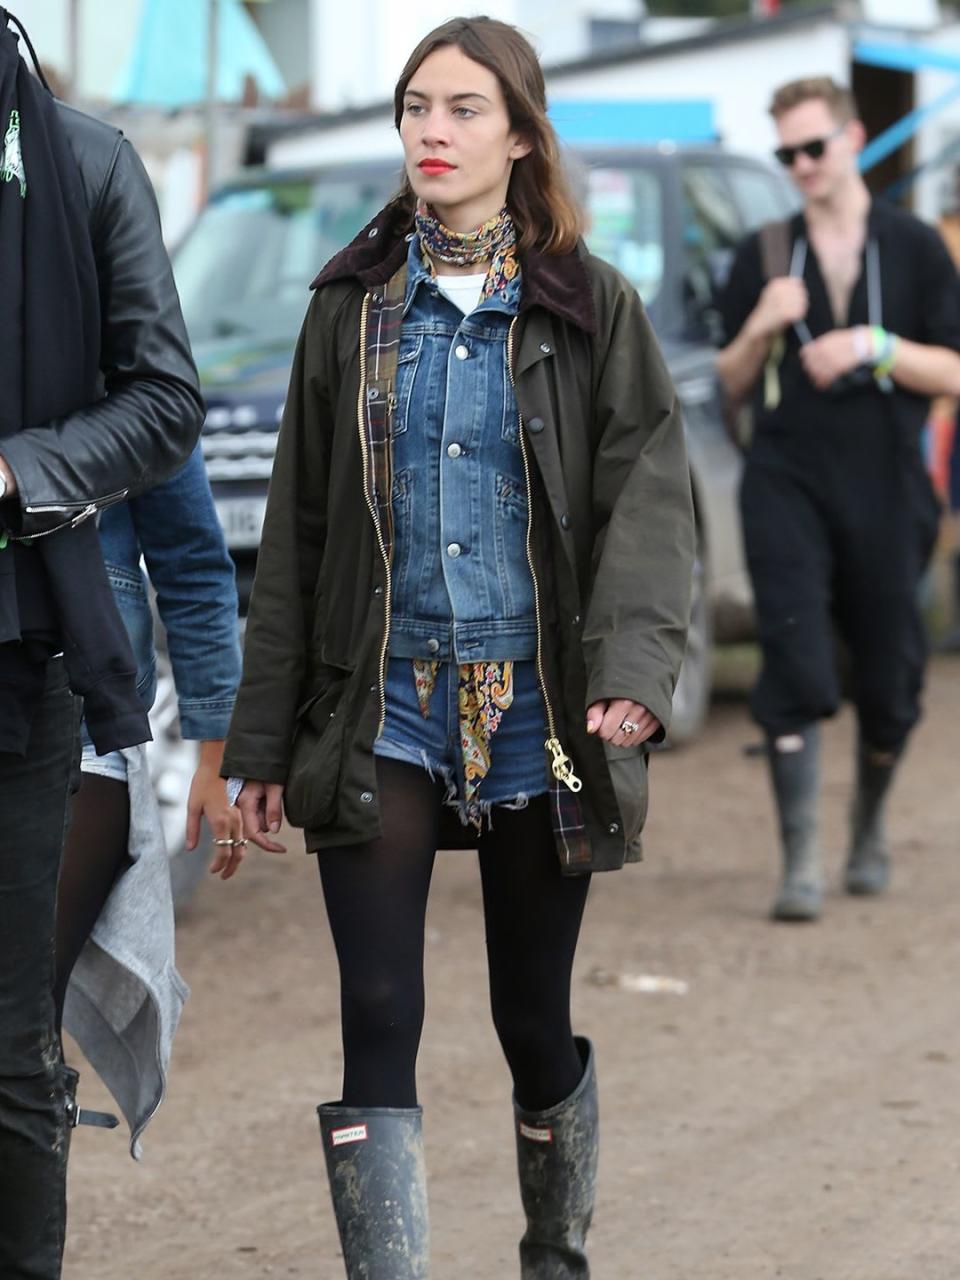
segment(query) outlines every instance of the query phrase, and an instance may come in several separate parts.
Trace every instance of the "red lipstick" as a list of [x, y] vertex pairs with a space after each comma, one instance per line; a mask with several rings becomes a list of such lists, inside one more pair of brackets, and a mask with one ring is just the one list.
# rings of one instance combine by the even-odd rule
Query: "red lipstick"
[[452, 171], [454, 166], [439, 158], [435, 157], [427, 157], [418, 163], [418, 167], [426, 176], [437, 176]]

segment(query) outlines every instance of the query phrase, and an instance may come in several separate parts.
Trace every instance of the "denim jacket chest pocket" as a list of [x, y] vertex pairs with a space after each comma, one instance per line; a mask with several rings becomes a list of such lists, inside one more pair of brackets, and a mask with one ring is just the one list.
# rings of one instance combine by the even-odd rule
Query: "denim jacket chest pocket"
[[394, 438], [408, 430], [411, 399], [418, 365], [423, 347], [424, 333], [404, 333], [401, 339], [396, 378], [396, 386], [397, 402], [394, 414], [392, 434]]

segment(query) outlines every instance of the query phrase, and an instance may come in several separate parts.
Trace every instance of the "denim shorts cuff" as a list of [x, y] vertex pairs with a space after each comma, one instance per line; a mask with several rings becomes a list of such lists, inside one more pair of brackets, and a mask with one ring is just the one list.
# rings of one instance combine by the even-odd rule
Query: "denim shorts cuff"
[[374, 742], [374, 755], [415, 765], [424, 769], [434, 780], [439, 777], [445, 784], [448, 794], [456, 795], [456, 788], [451, 769], [432, 758], [424, 750], [406, 745], [382, 736]]

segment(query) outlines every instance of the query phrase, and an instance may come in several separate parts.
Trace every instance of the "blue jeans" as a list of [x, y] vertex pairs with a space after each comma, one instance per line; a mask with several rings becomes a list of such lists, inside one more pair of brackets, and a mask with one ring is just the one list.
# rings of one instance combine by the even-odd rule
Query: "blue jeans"
[[[389, 659], [386, 686], [387, 713], [382, 735], [374, 744], [375, 755], [412, 763], [443, 779], [446, 786], [445, 803], [457, 809], [462, 822], [466, 823], [465, 782], [459, 730], [457, 664], [441, 663], [427, 719], [421, 713], [411, 661], [405, 658]], [[491, 739], [491, 767], [480, 786], [477, 798], [487, 816], [492, 806], [523, 808], [531, 798], [548, 792], [548, 758], [544, 745], [547, 735], [545, 712], [534, 661], [514, 662], [514, 698]]]
[[33, 720], [27, 752], [23, 757], [0, 752], [0, 811], [5, 815], [0, 835], [0, 1275], [6, 1280], [56, 1280], [60, 1276], [65, 1224], [66, 1157], [68, 1136], [60, 1048], [53, 997], [57, 889], [68, 806], [78, 752], [79, 702], [68, 689], [62, 659], [49, 662], [46, 690]]

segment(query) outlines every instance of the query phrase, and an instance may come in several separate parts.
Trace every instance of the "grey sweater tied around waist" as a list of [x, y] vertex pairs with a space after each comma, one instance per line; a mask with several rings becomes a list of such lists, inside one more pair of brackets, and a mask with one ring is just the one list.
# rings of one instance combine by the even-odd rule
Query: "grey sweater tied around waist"
[[189, 991], [175, 968], [174, 917], [169, 865], [158, 809], [151, 782], [145, 746], [123, 750], [127, 765], [130, 806], [129, 852], [132, 865], [119, 877], [75, 967], [66, 995], [64, 1025], [112, 1094], [130, 1128], [131, 1156], [139, 1159], [141, 1134], [163, 1100], [173, 1039]]

